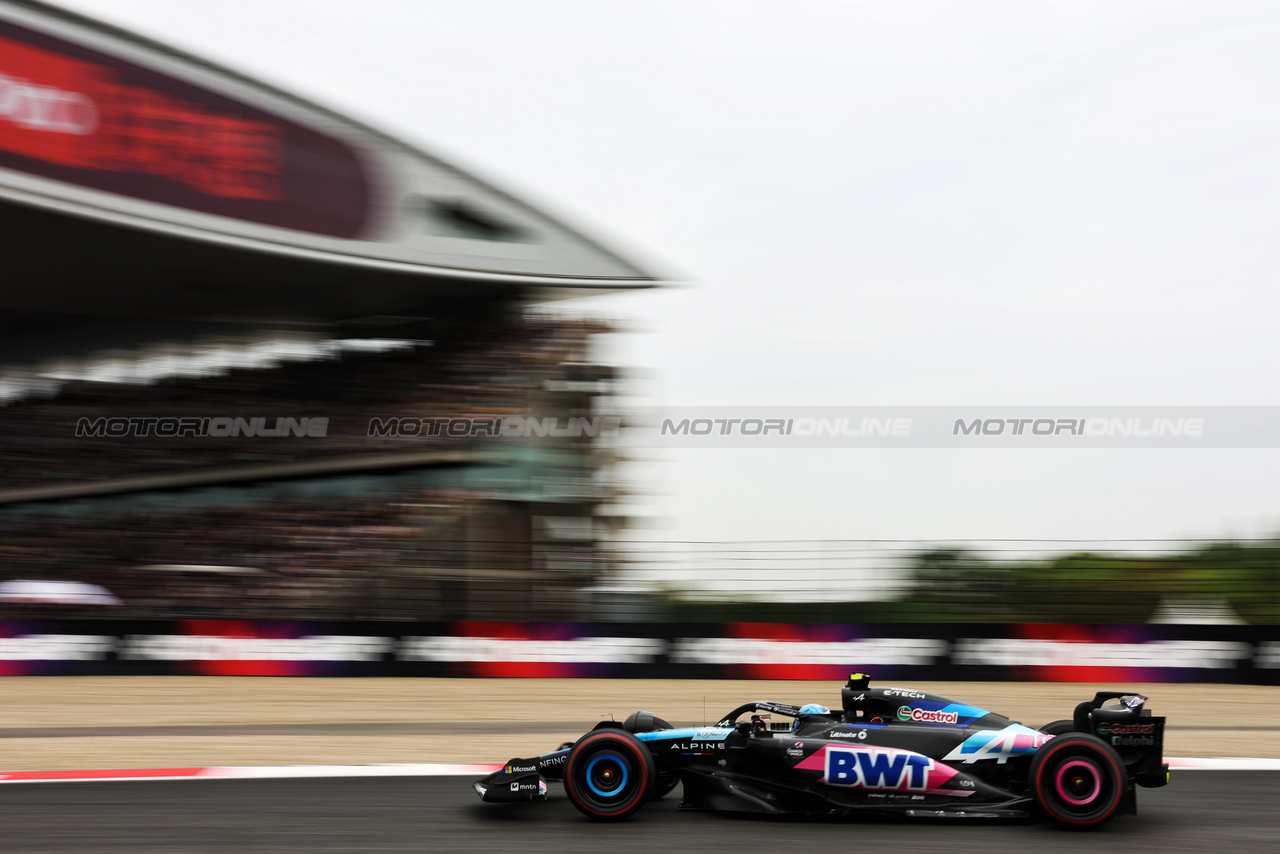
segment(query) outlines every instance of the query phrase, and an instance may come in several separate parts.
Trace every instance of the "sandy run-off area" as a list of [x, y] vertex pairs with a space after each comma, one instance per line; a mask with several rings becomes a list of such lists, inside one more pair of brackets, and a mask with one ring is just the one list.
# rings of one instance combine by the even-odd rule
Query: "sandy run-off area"
[[[552, 750], [611, 714], [620, 720], [635, 709], [647, 709], [680, 726], [710, 723], [742, 702], [760, 700], [840, 706], [839, 683], [792, 681], [461, 679], [355, 679], [194, 677], [10, 677], [0, 683], [0, 770], [18, 770], [413, 762], [499, 762]], [[1150, 697], [1148, 709], [1167, 717], [1166, 756], [1280, 756], [1280, 687], [1221, 685], [1098, 685], [1078, 683], [938, 683], [908, 685], [1002, 713], [1033, 727], [1070, 716], [1075, 705], [1100, 689], [1134, 689]]]

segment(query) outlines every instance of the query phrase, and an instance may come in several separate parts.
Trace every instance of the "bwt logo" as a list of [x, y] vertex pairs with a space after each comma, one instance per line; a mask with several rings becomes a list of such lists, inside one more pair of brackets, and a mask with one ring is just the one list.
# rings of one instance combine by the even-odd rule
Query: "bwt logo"
[[933, 761], [925, 756], [897, 750], [853, 750], [828, 747], [826, 753], [825, 783], [829, 785], [874, 790], [899, 791], [926, 791], [928, 782], [928, 774], [933, 766]]
[[289, 436], [326, 437], [329, 421], [328, 417], [276, 418], [269, 428], [265, 417], [238, 418], [219, 417], [101, 417], [94, 419], [83, 417], [76, 422], [75, 437], [107, 437], [112, 438], [156, 436], [161, 437], [284, 437]]

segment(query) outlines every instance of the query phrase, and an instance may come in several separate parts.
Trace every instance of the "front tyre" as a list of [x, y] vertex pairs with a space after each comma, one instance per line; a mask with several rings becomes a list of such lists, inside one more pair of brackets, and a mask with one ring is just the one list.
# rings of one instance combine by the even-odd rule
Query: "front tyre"
[[1049, 818], [1063, 826], [1080, 829], [1096, 828], [1113, 818], [1122, 808], [1126, 791], [1126, 773], [1119, 756], [1112, 747], [1093, 735], [1075, 732], [1058, 735], [1041, 747], [1033, 757], [1029, 772], [1032, 793], [1040, 807]]
[[622, 730], [608, 729], [593, 732], [578, 740], [569, 754], [564, 774], [564, 785], [567, 796], [576, 808], [585, 815], [596, 820], [615, 821], [627, 818], [641, 808], [649, 798], [657, 776], [654, 761], [647, 747], [633, 735]]

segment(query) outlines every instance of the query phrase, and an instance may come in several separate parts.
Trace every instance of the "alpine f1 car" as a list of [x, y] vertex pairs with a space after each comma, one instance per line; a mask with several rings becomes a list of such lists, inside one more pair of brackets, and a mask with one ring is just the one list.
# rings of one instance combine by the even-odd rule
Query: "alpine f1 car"
[[472, 785], [484, 802], [510, 802], [546, 799], [548, 781], [562, 781], [569, 799], [584, 815], [597, 820], [622, 820], [683, 783], [682, 809], [809, 815], [895, 814], [912, 817], [1022, 818], [1037, 814], [1070, 828], [1096, 828], [1120, 813], [1136, 813], [1136, 786], [1159, 787], [1168, 783], [1168, 765], [1162, 761], [1164, 720], [1143, 709], [1147, 698], [1130, 691], [1104, 691], [1076, 707], [1072, 718], [1034, 729], [987, 710], [923, 691], [870, 687], [868, 676], [856, 673], [842, 689], [842, 710], [759, 701], [738, 706], [712, 727], [676, 728], [649, 712], [635, 712], [623, 722], [603, 721], [576, 741], [532, 759], [512, 759], [501, 770]]

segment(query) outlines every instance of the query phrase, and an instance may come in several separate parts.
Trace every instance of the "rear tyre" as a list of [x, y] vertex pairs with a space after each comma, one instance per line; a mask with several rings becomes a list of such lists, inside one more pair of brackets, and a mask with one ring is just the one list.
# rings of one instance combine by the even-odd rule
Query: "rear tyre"
[[644, 805], [653, 791], [657, 775], [653, 758], [647, 747], [632, 734], [616, 729], [594, 731], [578, 740], [569, 754], [564, 775], [565, 791], [573, 805], [586, 816], [595, 820], [614, 821], [628, 818]]
[[1091, 829], [1102, 825], [1121, 811], [1126, 796], [1126, 773], [1119, 756], [1113, 748], [1093, 735], [1073, 732], [1058, 735], [1039, 749], [1032, 759], [1029, 775], [1032, 792], [1039, 806], [1050, 819], [1063, 826], [1079, 829]]
[[1041, 732], [1055, 736], [1064, 734], [1075, 731], [1074, 721], [1070, 720], [1056, 720], [1040, 728]]

